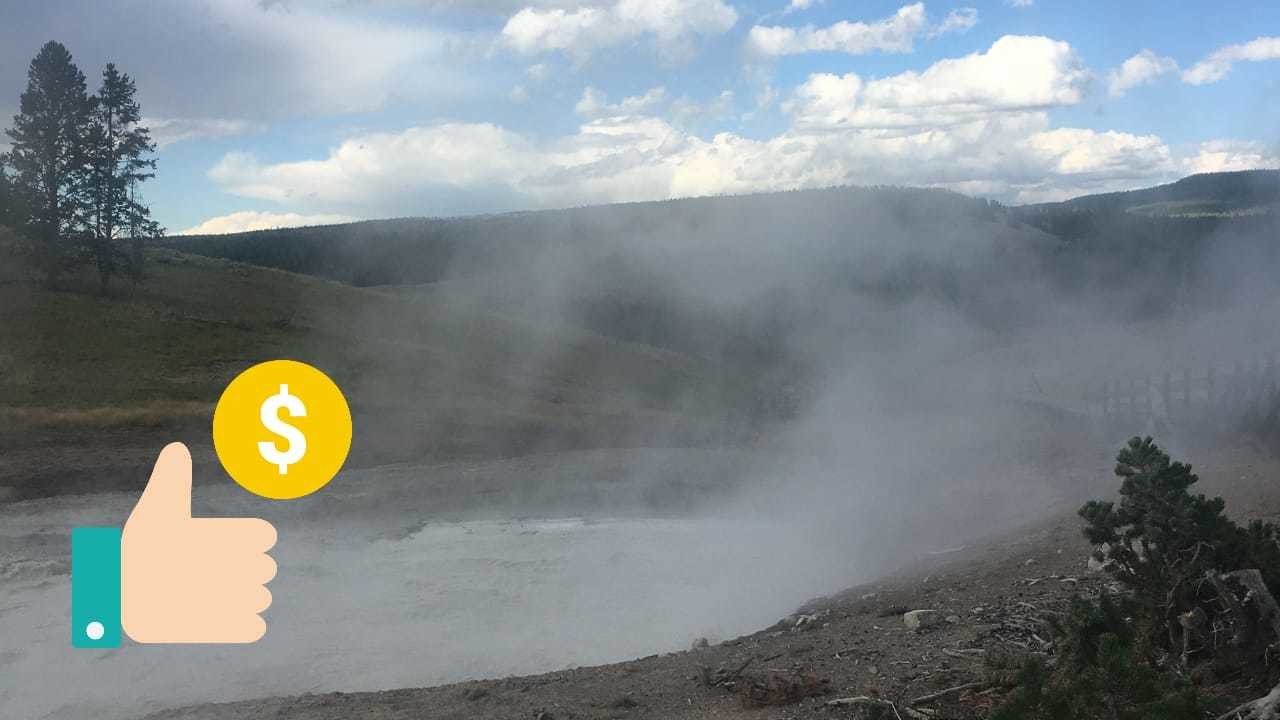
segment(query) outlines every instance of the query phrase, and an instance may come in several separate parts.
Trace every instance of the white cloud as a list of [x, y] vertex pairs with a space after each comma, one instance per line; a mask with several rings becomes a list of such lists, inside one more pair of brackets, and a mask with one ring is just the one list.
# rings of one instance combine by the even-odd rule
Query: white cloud
[[536, 83], [544, 83], [550, 76], [550, 69], [545, 63], [539, 63], [531, 66], [526, 69], [525, 73], [530, 80]]
[[1171, 58], [1159, 56], [1149, 49], [1144, 49], [1123, 62], [1119, 67], [1109, 72], [1107, 76], [1108, 92], [1113, 97], [1121, 97], [1130, 89], [1153, 82], [1160, 75], [1176, 71], [1178, 67], [1177, 63]]
[[765, 83], [757, 93], [756, 98], [756, 110], [765, 110], [771, 107], [778, 99], [780, 94], [776, 88], [771, 84]]
[[[396, 22], [379, 13], [361, 12], [360, 3], [303, 1], [271, 6], [256, 0], [204, 0], [190, 3], [100, 2], [93, 0], [64, 0], [58, 3], [6, 3], [0, 23], [0, 68], [0, 97], [17, 98], [26, 75], [12, 70], [25, 67], [35, 49], [32, 37], [55, 36], [74, 51], [77, 64], [86, 71], [95, 87], [97, 69], [110, 60], [137, 79], [144, 113], [157, 118], [232, 118], [263, 122], [322, 114], [376, 111], [393, 99], [428, 103], [436, 113], [447, 103], [474, 91], [476, 73], [469, 63], [480, 64], [491, 42], [470, 31], [445, 30], [421, 20]], [[66, 22], [66, 18], [90, 18], [92, 22]]]
[[1280, 37], [1259, 37], [1246, 43], [1229, 45], [1215, 51], [1182, 73], [1182, 79], [1185, 83], [1196, 85], [1208, 84], [1218, 82], [1227, 76], [1236, 62], [1246, 61], [1255, 62], [1280, 59]]
[[652, 35], [664, 51], [681, 51], [694, 36], [724, 34], [737, 23], [738, 13], [722, 0], [617, 0], [610, 6], [591, 5], [572, 9], [526, 7], [509, 18], [501, 32], [501, 42], [520, 54], [535, 54], [554, 51], [562, 51], [581, 60], [602, 49]]
[[1187, 174], [1248, 170], [1255, 169], [1280, 168], [1280, 156], [1268, 153], [1262, 143], [1247, 141], [1218, 139], [1201, 143], [1195, 156], [1184, 159], [1183, 166]]
[[589, 118], [600, 117], [614, 117], [638, 115], [655, 108], [666, 100], [666, 89], [661, 86], [654, 87], [642, 95], [630, 96], [615, 104], [608, 103], [606, 94], [588, 85], [575, 107], [575, 112], [580, 116]]
[[1171, 153], [1159, 136], [1151, 135], [1142, 136], [1112, 131], [1101, 132], [1090, 129], [1060, 128], [1034, 133], [1027, 139], [1026, 146], [1052, 173], [1065, 176], [1090, 175], [1145, 177], [1171, 167]]
[[941, 23], [930, 29], [925, 35], [930, 38], [935, 38], [953, 32], [964, 33], [978, 23], [978, 11], [973, 8], [960, 8], [950, 12]]
[[[380, 6], [400, 10], [425, 10], [433, 12], [462, 13], [507, 16], [526, 7], [574, 9], [591, 4], [591, 0], [359, 0], [362, 4]], [[350, 4], [352, 0], [331, 0], [330, 5]]]
[[870, 23], [842, 21], [825, 28], [818, 28], [811, 25], [801, 28], [756, 25], [751, 28], [747, 40], [747, 48], [757, 55], [772, 57], [812, 52], [840, 52], [857, 55], [876, 51], [896, 53], [911, 52], [914, 38], [926, 28], [927, 20], [924, 4], [919, 2], [901, 8], [893, 15]]
[[986, 117], [945, 129], [922, 128], [909, 131], [849, 130], [813, 133], [794, 129], [760, 141], [724, 131], [707, 140], [653, 117], [619, 117], [590, 120], [569, 136], [542, 141], [490, 125], [455, 124], [410, 128], [402, 132], [352, 138], [323, 160], [263, 165], [248, 157], [227, 157], [212, 176], [227, 191], [248, 197], [343, 209], [357, 215], [452, 214], [827, 186], [831, 185], [888, 183], [983, 189], [989, 194], [1011, 201], [1036, 200], [1168, 180], [1177, 173], [1166, 146], [1154, 137], [1079, 129], [1050, 129], [1045, 112]]
[[[997, 40], [987, 51], [935, 63], [925, 70], [863, 81], [858, 75], [812, 75], [785, 103], [792, 126], [770, 137], [754, 138], [727, 131], [704, 138], [685, 124], [734, 105], [731, 92], [702, 102], [669, 97], [661, 87], [613, 103], [600, 91], [588, 87], [576, 106], [585, 119], [576, 131], [559, 137], [542, 137], [484, 123], [448, 123], [350, 137], [322, 159], [265, 164], [249, 155], [230, 153], [209, 174], [226, 191], [246, 197], [277, 202], [292, 210], [345, 213], [363, 217], [414, 214], [456, 214], [851, 184], [884, 183], [947, 187], [1013, 202], [1039, 201], [1169, 181], [1195, 161], [1177, 158], [1158, 136], [1081, 128], [1052, 127], [1047, 109], [1081, 102], [1088, 74], [1068, 44], [1047, 38], [1009, 36]], [[1239, 148], [1219, 151], [1241, 155]]]
[[674, 100], [670, 106], [670, 114], [675, 124], [680, 127], [686, 127], [704, 125], [710, 122], [717, 122], [733, 114], [735, 107], [736, 96], [732, 90], [724, 90], [718, 96], [707, 101], [699, 101], [687, 96], [682, 96]]
[[791, 0], [785, 11], [787, 13], [806, 10], [818, 4], [821, 4], [825, 0]]
[[1077, 103], [1082, 99], [1088, 75], [1073, 49], [1067, 43], [1037, 36], [1002, 36], [986, 51], [959, 58], [941, 60], [920, 73], [910, 71], [869, 82], [852, 73], [844, 75], [816, 74], [798, 88], [784, 108], [801, 128], [892, 128], [943, 127], [996, 113], [1021, 112]]
[[143, 118], [140, 125], [147, 127], [154, 142], [161, 151], [171, 145], [186, 140], [201, 138], [226, 137], [261, 132], [265, 129], [262, 125], [242, 120], [214, 118]]
[[241, 211], [208, 219], [198, 225], [177, 234], [184, 235], [222, 234], [289, 227], [297, 227], [351, 222], [356, 219], [347, 215], [327, 214], [319, 214], [307, 215], [295, 213], [283, 213], [248, 211]]
[[527, 89], [522, 85], [516, 85], [509, 91], [508, 96], [510, 101], [518, 104], [522, 104], [529, 101], [530, 95]]
[[1034, 0], [1005, 0], [1005, 4], [1010, 7], [1017, 8], [1026, 8], [1034, 6]]
[[[295, 102], [294, 111], [361, 112], [380, 109], [403, 84], [405, 68], [449, 57], [456, 63], [470, 41], [462, 35], [440, 32], [423, 25], [400, 25], [305, 5], [274, 8], [249, 0], [216, 0], [208, 4], [210, 20], [217, 23], [220, 33], [225, 33], [252, 49], [257, 64], [268, 57], [267, 73], [281, 73], [290, 85], [287, 98], [273, 97], [274, 103]], [[245, 74], [252, 78], [256, 68]], [[432, 62], [433, 72], [440, 65]]]

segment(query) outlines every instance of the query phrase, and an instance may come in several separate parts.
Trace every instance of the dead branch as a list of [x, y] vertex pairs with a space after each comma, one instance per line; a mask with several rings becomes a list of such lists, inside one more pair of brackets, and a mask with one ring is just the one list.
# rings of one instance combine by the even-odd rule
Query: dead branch
[[891, 709], [896, 717], [901, 717], [898, 713], [895, 704], [886, 700], [864, 696], [855, 696], [853, 697], [839, 698], [831, 700], [825, 703], [825, 707], [834, 708], [855, 707], [860, 708], [871, 707]]
[[978, 681], [964, 684], [926, 695], [915, 698], [908, 703], [909, 707], [935, 701], [942, 698], [969, 690], [988, 687], [991, 683], [988, 681]]
[[941, 652], [950, 657], [969, 660], [981, 660], [985, 654], [984, 650], [978, 649], [975, 651], [965, 651], [955, 650], [947, 648], [943, 648]]

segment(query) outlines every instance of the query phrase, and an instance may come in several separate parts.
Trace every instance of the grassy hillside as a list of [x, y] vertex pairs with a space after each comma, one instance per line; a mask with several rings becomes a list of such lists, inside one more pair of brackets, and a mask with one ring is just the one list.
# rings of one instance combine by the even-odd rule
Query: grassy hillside
[[[697, 357], [607, 338], [557, 324], [534, 324], [439, 299], [427, 300], [410, 293], [359, 288], [312, 277], [160, 249], [150, 255], [149, 281], [106, 300], [95, 296], [88, 276], [57, 292], [44, 290], [10, 247], [0, 247], [0, 450], [7, 460], [0, 469], [0, 495], [24, 497], [58, 491], [65, 483], [102, 488], [143, 481], [139, 469], [163, 443], [179, 438], [197, 446], [197, 456], [208, 463], [209, 424], [218, 393], [240, 370], [266, 359], [295, 357], [328, 371], [346, 392], [354, 410], [357, 439], [352, 459], [356, 464], [413, 459], [504, 455], [543, 449], [647, 442], [700, 443], [723, 430], [717, 394], [744, 381]], [[59, 463], [59, 472], [42, 467], [43, 446], [81, 454]]]
[[[1251, 182], [1239, 203], [1265, 200], [1274, 176], [1265, 174], [1212, 182], [1205, 180], [1068, 204], [1013, 209], [939, 190], [853, 188], [633, 204], [450, 220], [401, 220], [173, 240], [150, 254], [149, 281], [107, 300], [95, 297], [90, 276], [56, 292], [41, 289], [10, 241], [0, 243], [0, 479], [0, 497], [139, 483], [156, 448], [174, 438], [189, 441], [207, 464], [210, 416], [219, 391], [242, 369], [262, 360], [293, 357], [321, 367], [346, 390], [356, 415], [355, 464], [518, 454], [550, 449], [652, 445], [685, 446], [734, 442], [820, 402], [823, 383], [856, 371], [879, 394], [930, 394], [918, 380], [930, 367], [1016, 341], [1073, 309], [1119, 324], [1269, 297], [1280, 269], [1280, 213], [1268, 211], [1187, 218], [1128, 211], [1161, 203], [1230, 202], [1229, 182]], [[48, 447], [81, 454], [45, 468]], [[1219, 187], [1219, 196], [1201, 197], [1203, 187]]]

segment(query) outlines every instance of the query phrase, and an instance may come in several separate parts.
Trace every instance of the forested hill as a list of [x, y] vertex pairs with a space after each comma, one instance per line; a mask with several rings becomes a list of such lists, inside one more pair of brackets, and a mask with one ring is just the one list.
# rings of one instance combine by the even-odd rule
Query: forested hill
[[433, 282], [463, 274], [478, 267], [523, 267], [529, 258], [553, 248], [591, 253], [656, 240], [693, 246], [727, 240], [738, 246], [788, 245], [801, 239], [828, 242], [855, 240], [877, 233], [904, 243], [937, 244], [949, 242], [947, 235], [911, 232], [951, 227], [962, 233], [1005, 216], [1006, 211], [995, 204], [942, 190], [880, 187], [844, 188], [619, 204], [560, 210], [522, 212], [458, 218], [408, 218], [208, 236], [178, 236], [166, 242], [183, 251], [326, 277], [359, 285], [376, 285]]
[[[540, 301], [571, 308], [587, 328], [612, 336], [692, 350], [708, 327], [757, 338], [778, 335], [804, 319], [840, 308], [923, 302], [954, 308], [981, 327], [1006, 329], [1073, 298], [1096, 305], [1116, 320], [1149, 319], [1194, 305], [1240, 301], [1241, 278], [1280, 272], [1279, 172], [1263, 172], [1194, 176], [1168, 186], [1051, 204], [1010, 208], [947, 191], [888, 187], [844, 188], [639, 203], [450, 219], [403, 219], [214, 236], [170, 238], [167, 242], [184, 251], [324, 277], [358, 285], [430, 284], [436, 292], [501, 294], [504, 306], [533, 308]], [[1202, 209], [1194, 213], [1154, 212], [1151, 207], [1177, 205]]]
[[1017, 209], [1020, 216], [1030, 216], [1036, 213], [1058, 211], [1120, 211], [1152, 216], [1192, 216], [1235, 215], [1274, 209], [1280, 201], [1280, 170], [1252, 170], [1248, 171], [1196, 174], [1169, 184], [1137, 190], [1083, 196], [1062, 202], [1029, 205]]
[[1150, 243], [1193, 243], [1225, 231], [1270, 232], [1280, 214], [1280, 169], [1193, 175], [1171, 184], [1130, 191], [1085, 196], [1062, 202], [1030, 205], [1014, 208], [1013, 216], [1069, 242], [1083, 241], [1084, 245], [1107, 244], [1123, 253], [1134, 249], [1145, 251]]
[[[515, 267], [550, 248], [587, 250], [645, 241], [647, 235], [702, 244], [710, 234], [727, 235], [740, 243], [794, 243], [796, 233], [838, 244], [882, 232], [907, 245], [965, 245], [948, 234], [923, 236], [928, 229], [949, 227], [966, 236], [986, 223], [1027, 224], [1067, 242], [1083, 240], [1109, 244], [1112, 250], [1145, 249], [1152, 238], [1194, 241], [1231, 226], [1266, 231], [1280, 212], [1280, 169], [1194, 175], [1167, 185], [1011, 208], [941, 190], [883, 187], [855, 187], [625, 204], [459, 218], [408, 218], [208, 236], [179, 236], [166, 241], [184, 251], [367, 285], [435, 282], [478, 267], [494, 268], [494, 263]], [[1044, 250], [1043, 236], [1026, 231], [1027, 242]]]
[[178, 237], [168, 241], [183, 251], [317, 275], [360, 285], [421, 285], [404, 291], [424, 294], [433, 301], [466, 302], [502, 315], [568, 323], [605, 336], [707, 357], [731, 357], [754, 366], [780, 368], [789, 349], [815, 346], [815, 338], [848, 337], [851, 322], [869, 343], [897, 333], [898, 325], [872, 308], [920, 303], [953, 308], [982, 327], [1009, 327], [1038, 303], [1009, 300], [1022, 279], [1044, 277], [1039, 266], [1061, 243], [1044, 233], [1012, 220], [1003, 206], [948, 191], [875, 187], [832, 189], [638, 203], [453, 219], [405, 219], [205, 237]]

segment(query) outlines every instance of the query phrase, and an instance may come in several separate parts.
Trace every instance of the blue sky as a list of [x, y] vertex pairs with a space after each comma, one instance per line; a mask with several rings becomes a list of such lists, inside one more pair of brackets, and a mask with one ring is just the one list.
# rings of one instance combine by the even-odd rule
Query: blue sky
[[103, 63], [113, 61], [136, 79], [146, 119], [160, 143], [158, 175], [145, 189], [156, 217], [172, 231], [223, 231], [385, 216], [445, 215], [845, 184], [886, 183], [945, 187], [1014, 204], [1162, 183], [1193, 172], [1280, 166], [1280, 4], [1269, 2], [1201, 3], [994, 0], [990, 2], [787, 0], [209, 0], [178, 3], [10, 0], [0, 7], [0, 114], [6, 121], [16, 111], [27, 64], [43, 41], [54, 38], [67, 45], [94, 86]]

